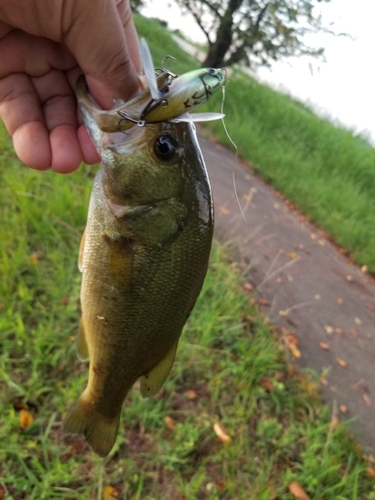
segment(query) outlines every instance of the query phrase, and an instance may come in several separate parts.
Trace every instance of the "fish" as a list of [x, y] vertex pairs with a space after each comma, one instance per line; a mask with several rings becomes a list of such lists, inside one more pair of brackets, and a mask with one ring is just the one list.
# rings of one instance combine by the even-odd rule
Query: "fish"
[[[207, 270], [213, 236], [214, 218], [212, 194], [204, 161], [196, 136], [194, 122], [169, 119], [140, 125], [135, 123], [124, 133], [106, 133], [98, 126], [98, 117], [106, 114], [90, 98], [85, 79], [81, 75], [76, 86], [77, 100], [88, 132], [101, 158], [101, 165], [95, 178], [89, 204], [87, 223], [81, 242], [79, 256], [79, 268], [82, 273], [81, 300], [82, 312], [77, 341], [77, 353], [80, 360], [89, 360], [88, 383], [80, 397], [69, 409], [63, 421], [63, 432], [84, 435], [86, 441], [99, 456], [104, 457], [110, 453], [117, 436], [123, 402], [135, 382], [139, 379], [142, 397], [154, 396], [160, 389], [171, 371], [181, 333], [201, 290]], [[137, 98], [139, 111], [149, 99], [150, 90], [146, 88]], [[159, 91], [165, 84], [165, 79], [155, 78]]]

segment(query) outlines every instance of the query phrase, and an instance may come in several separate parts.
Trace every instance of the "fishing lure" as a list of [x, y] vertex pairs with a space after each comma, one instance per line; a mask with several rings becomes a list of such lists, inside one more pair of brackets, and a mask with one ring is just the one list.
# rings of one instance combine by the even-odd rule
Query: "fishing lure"
[[111, 110], [98, 110], [94, 112], [96, 121], [100, 130], [107, 133], [124, 132], [136, 125], [140, 126], [167, 121], [175, 121], [196, 122], [220, 119], [224, 117], [224, 113], [190, 113], [196, 108], [207, 101], [215, 91], [223, 85], [226, 79], [225, 70], [212, 68], [203, 68], [189, 72], [179, 76], [164, 67], [164, 60], [172, 56], [168, 56], [163, 60], [159, 75], [155, 73], [151, 54], [146, 41], [143, 37], [140, 42], [141, 56], [147, 86], [143, 92], [133, 99], [127, 102], [116, 100], [117, 106]]

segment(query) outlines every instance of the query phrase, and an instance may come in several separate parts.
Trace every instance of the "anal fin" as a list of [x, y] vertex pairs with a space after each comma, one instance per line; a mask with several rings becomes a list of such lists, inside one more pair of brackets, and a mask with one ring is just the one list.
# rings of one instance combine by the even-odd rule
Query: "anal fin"
[[141, 377], [141, 393], [143, 397], [147, 397], [154, 396], [161, 388], [169, 374], [171, 370], [174, 361], [179, 339], [177, 339], [170, 349], [161, 361], [146, 375]]

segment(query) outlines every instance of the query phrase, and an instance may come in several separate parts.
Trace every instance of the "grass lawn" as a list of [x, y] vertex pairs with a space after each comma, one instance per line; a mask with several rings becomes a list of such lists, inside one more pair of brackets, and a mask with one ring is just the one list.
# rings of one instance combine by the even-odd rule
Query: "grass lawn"
[[[279, 335], [260, 313], [254, 301], [244, 288], [241, 272], [237, 265], [228, 262], [225, 249], [215, 243], [208, 275], [202, 293], [184, 331], [172, 373], [161, 392], [154, 399], [143, 399], [135, 386], [125, 401], [118, 439], [109, 457], [103, 460], [94, 455], [80, 438], [62, 435], [61, 421], [68, 408], [81, 392], [87, 380], [87, 364], [78, 362], [75, 351], [75, 336], [78, 329], [80, 276], [77, 267], [78, 248], [85, 221], [95, 167], [83, 167], [76, 173], [63, 177], [51, 172], [39, 173], [21, 166], [15, 158], [9, 137], [0, 129], [0, 177], [2, 189], [0, 204], [0, 497], [7, 500], [58, 499], [197, 500], [291, 500], [305, 494], [312, 500], [375, 500], [375, 468], [371, 459], [366, 459], [345, 428], [321, 401], [317, 393], [318, 382], [313, 374], [299, 374], [293, 367], [287, 346], [294, 339]], [[146, 23], [150, 45], [159, 40], [161, 54], [170, 53], [158, 28]]]

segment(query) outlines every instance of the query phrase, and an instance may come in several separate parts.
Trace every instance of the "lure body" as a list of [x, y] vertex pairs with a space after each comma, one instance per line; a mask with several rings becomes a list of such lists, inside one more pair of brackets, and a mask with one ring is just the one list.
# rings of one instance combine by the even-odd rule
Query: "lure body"
[[158, 90], [158, 97], [152, 95], [149, 87], [131, 101], [123, 103], [109, 111], [97, 109], [94, 112], [96, 123], [100, 130], [107, 133], [124, 132], [130, 129], [135, 125], [143, 126], [147, 124], [158, 123], [175, 119], [182, 121], [203, 121], [216, 119], [224, 117], [219, 113], [204, 113], [194, 115], [193, 120], [180, 117], [192, 111], [207, 101], [210, 97], [225, 81], [225, 73], [222, 69], [205, 68], [191, 71], [180, 76], [173, 75], [165, 70], [156, 78], [155, 85]]

